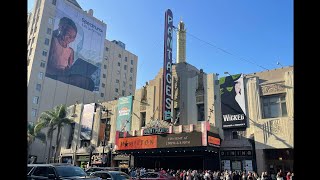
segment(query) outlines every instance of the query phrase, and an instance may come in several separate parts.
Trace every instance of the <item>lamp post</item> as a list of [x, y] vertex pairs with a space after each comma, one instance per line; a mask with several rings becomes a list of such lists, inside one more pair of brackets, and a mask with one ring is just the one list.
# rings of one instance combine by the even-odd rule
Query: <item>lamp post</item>
[[[103, 143], [102, 144], [103, 148], [102, 157], [102, 165], [104, 168], [106, 163], [105, 160], [106, 159], [104, 155], [105, 155], [105, 149], [107, 138], [107, 136], [106, 129], [108, 125], [107, 121], [108, 117], [105, 122], [104, 137]], [[107, 117], [109, 116], [109, 112], [112, 110], [106, 109], [105, 110], [105, 106], [102, 106], [103, 109], [101, 110], [104, 111], [107, 113]]]
[[228, 72], [224, 72], [224, 74], [226, 74], [230, 76], [233, 76]]

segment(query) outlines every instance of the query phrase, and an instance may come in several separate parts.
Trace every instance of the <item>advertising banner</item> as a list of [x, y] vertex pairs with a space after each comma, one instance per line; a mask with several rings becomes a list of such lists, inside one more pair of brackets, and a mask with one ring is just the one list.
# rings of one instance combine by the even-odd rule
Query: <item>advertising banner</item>
[[202, 146], [202, 133], [200, 132], [193, 132], [189, 133], [185, 133], [173, 134], [168, 134], [158, 135], [158, 148], [164, 148], [181, 147], [185, 147]]
[[119, 138], [118, 143], [118, 150], [124, 150], [141, 149], [148, 149], [157, 148], [157, 136], [155, 135], [151, 135], [153, 136], [143, 136], [135, 137]]
[[106, 31], [106, 25], [80, 10], [69, 5], [63, 0], [58, 0], [56, 6], [56, 15], [53, 20], [51, 19], [48, 23], [53, 23], [54, 27], [52, 33], [52, 37], [50, 41], [50, 47], [48, 55], [48, 61], [46, 71], [46, 77], [72, 85], [91, 91], [99, 91], [101, 65], [103, 58], [104, 43]]
[[169, 8], [165, 13], [165, 21], [164, 42], [164, 55], [163, 76], [163, 97], [162, 104], [163, 120], [169, 122], [171, 122], [171, 108], [172, 96], [171, 98], [172, 90], [172, 50], [173, 22], [173, 17], [172, 12]]
[[132, 107], [132, 103], [133, 97], [131, 96], [126, 96], [128, 97], [123, 97], [119, 98], [118, 103], [117, 109], [117, 113], [116, 130], [119, 131], [123, 132], [126, 131], [130, 131], [131, 129], [131, 121]]
[[90, 103], [92, 104], [85, 104], [83, 109], [81, 121], [81, 126], [80, 139], [83, 140], [91, 140], [92, 128], [93, 127], [94, 113], [95, 103]]
[[221, 103], [222, 119], [222, 127], [223, 129], [234, 128], [246, 128], [247, 126], [247, 122], [246, 111], [245, 102], [244, 87], [243, 74], [236, 74], [238, 75], [229, 76], [220, 78], [219, 82], [220, 86]]
[[208, 144], [209, 146], [220, 147], [221, 143], [221, 140], [218, 134], [208, 131], [207, 132], [207, 138]]

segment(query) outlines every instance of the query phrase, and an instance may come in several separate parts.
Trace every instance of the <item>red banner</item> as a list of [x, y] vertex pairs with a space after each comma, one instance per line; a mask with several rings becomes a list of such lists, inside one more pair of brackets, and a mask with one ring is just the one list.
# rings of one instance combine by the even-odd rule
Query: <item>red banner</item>
[[151, 135], [153, 136], [145, 136], [133, 137], [123, 138], [119, 138], [118, 143], [118, 150], [123, 150], [140, 149], [148, 149], [157, 148], [157, 136], [155, 135]]
[[210, 136], [208, 136], [208, 144], [211, 145], [215, 145], [220, 146], [220, 142], [221, 143], [219, 138], [214, 137]]

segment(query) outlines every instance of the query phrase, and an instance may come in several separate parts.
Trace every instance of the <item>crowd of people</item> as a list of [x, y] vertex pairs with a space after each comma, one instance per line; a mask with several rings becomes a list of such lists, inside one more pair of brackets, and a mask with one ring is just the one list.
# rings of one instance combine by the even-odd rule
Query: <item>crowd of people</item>
[[169, 169], [165, 170], [161, 168], [162, 169], [147, 169], [140, 167], [141, 168], [137, 168], [133, 167], [135, 168], [129, 168], [129, 175], [135, 179], [139, 179], [142, 175], [148, 172], [159, 172], [164, 174], [168, 174], [175, 178], [177, 180], [294, 180], [294, 174], [295, 173], [291, 172], [284, 173], [280, 170], [276, 175], [272, 174], [270, 175], [266, 172], [262, 172], [261, 175], [257, 174], [256, 172], [232, 171], [225, 170], [225, 171], [197, 170], [188, 169], [188, 170], [179, 169], [177, 170]]

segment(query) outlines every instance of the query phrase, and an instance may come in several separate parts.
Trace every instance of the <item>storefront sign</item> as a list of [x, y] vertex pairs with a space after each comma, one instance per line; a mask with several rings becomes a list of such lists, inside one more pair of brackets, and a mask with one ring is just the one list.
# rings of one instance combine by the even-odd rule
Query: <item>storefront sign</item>
[[123, 155], [122, 154], [114, 156], [113, 160], [124, 161], [128, 161], [130, 159], [128, 155]]
[[220, 155], [223, 156], [252, 156], [252, 150], [228, 150], [224, 151], [220, 151]]
[[169, 132], [169, 128], [146, 128], [148, 129], [144, 129], [143, 132], [144, 135], [153, 134], [164, 134]]
[[118, 143], [118, 150], [123, 150], [140, 149], [148, 149], [157, 148], [157, 136], [155, 135], [151, 136], [145, 136], [133, 137], [123, 138], [119, 138]]
[[90, 157], [88, 156], [78, 156], [77, 162], [78, 161], [89, 161]]
[[158, 148], [162, 148], [181, 147], [187, 147], [198, 146], [202, 146], [202, 133], [200, 132], [194, 132], [190, 133], [186, 133], [174, 134], [158, 135]]
[[172, 89], [172, 48], [173, 40], [172, 42], [173, 32], [173, 17], [172, 12], [169, 8], [165, 13], [165, 21], [164, 42], [164, 55], [163, 76], [163, 95], [162, 104], [163, 120], [166, 121], [171, 122], [171, 109], [172, 99], [171, 95]]
[[221, 143], [220, 139], [215, 137], [209, 136], [208, 137], [208, 143], [211, 147], [212, 146], [220, 147]]

